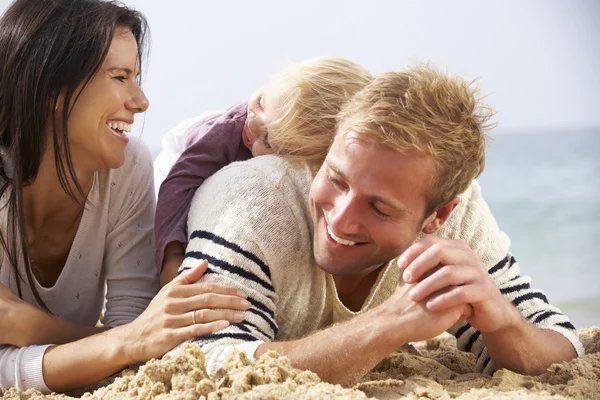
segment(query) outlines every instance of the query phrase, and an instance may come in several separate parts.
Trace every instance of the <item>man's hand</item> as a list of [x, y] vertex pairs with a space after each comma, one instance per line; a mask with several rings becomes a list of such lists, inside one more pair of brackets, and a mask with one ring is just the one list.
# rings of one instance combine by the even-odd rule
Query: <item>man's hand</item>
[[472, 327], [483, 333], [494, 332], [511, 327], [522, 320], [517, 309], [505, 299], [483, 265], [477, 254], [463, 241], [451, 240], [429, 235], [406, 250], [399, 259], [398, 265], [403, 271], [403, 280], [412, 286], [409, 292], [410, 299], [424, 306], [430, 312], [443, 312], [466, 306], [473, 307], [468, 319]]
[[398, 347], [408, 342], [413, 342], [426, 340], [439, 335], [460, 321], [470, 316], [472, 311], [471, 307], [467, 304], [459, 304], [438, 310], [432, 310], [427, 307], [425, 303], [415, 301], [411, 298], [411, 294], [416, 285], [412, 284], [400, 283], [393, 295], [380, 306], [376, 310], [379, 315], [381, 320], [393, 321], [392, 328], [398, 333], [392, 336], [394, 341]]

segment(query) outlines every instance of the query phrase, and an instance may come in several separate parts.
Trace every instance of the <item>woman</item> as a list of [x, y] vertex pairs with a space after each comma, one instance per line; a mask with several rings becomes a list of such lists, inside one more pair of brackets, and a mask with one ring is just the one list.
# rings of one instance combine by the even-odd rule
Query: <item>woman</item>
[[[0, 387], [35, 388], [42, 391], [65, 391], [90, 384], [113, 374], [129, 364], [159, 357], [183, 341], [221, 329], [244, 318], [238, 311], [250, 308], [243, 293], [217, 286], [195, 284], [206, 268], [206, 263], [177, 278], [158, 293], [158, 275], [154, 267], [152, 235], [154, 204], [151, 159], [143, 144], [127, 137], [136, 115], [149, 107], [138, 81], [146, 27], [145, 19], [138, 13], [117, 4], [95, 0], [16, 0], [6, 11], [0, 22], [0, 233]], [[106, 301], [101, 327], [95, 327]]]

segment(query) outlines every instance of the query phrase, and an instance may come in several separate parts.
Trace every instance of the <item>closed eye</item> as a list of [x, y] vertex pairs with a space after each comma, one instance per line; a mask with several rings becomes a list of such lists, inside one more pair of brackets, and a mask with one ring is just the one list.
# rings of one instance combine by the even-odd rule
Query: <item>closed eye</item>
[[269, 142], [268, 137], [268, 132], [266, 132], [264, 138], [263, 137], [263, 142], [264, 146], [268, 149], [271, 149], [272, 147]]
[[126, 82], [127, 78], [124, 76], [117, 76], [113, 78], [123, 83]]
[[391, 216], [379, 210], [373, 202], [369, 203], [369, 204], [371, 208], [375, 213], [377, 216], [383, 219], [388, 218]]
[[343, 183], [341, 181], [329, 174], [327, 174], [327, 178], [333, 186], [339, 189], [344, 189], [345, 187]]

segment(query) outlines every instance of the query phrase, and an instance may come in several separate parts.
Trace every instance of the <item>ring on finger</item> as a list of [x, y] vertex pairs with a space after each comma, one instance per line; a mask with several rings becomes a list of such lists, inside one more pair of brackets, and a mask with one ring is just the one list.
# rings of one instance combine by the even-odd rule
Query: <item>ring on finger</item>
[[195, 311], [196, 310], [192, 311], [192, 324], [194, 324], [195, 326], [196, 322]]

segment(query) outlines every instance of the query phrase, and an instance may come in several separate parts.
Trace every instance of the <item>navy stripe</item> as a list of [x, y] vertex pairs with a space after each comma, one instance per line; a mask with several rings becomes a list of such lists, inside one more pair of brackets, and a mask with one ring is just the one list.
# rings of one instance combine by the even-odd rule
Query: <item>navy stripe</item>
[[567, 321], [568, 322], [562, 322], [555, 324], [557, 325], [567, 329], [573, 330], [577, 330], [576, 329], [571, 323]]
[[500, 289], [501, 293], [506, 295], [507, 294], [523, 290], [531, 289], [530, 284], [528, 283], [525, 283], [517, 285], [510, 287], [508, 287]]
[[[252, 313], [256, 315], [268, 323], [275, 335], [276, 336], [278, 332], [278, 328], [274, 320], [275, 320], [274, 313], [266, 306], [257, 300], [250, 298], [246, 299], [257, 309], [248, 309], [247, 311]], [[258, 331], [266, 337], [272, 340], [274, 339], [274, 336], [267, 334], [255, 325], [248, 321], [244, 322], [250, 324]], [[208, 267], [204, 275], [211, 274], [219, 274], [209, 267]], [[190, 269], [190, 267], [186, 267], [186, 269]]]
[[232, 324], [229, 326], [237, 328], [245, 332], [249, 333], [252, 331], [242, 323], [234, 323], [236, 324]]
[[515, 306], [519, 306], [522, 302], [536, 298], [541, 299], [544, 303], [548, 304], [548, 301], [545, 295], [539, 292], [532, 292], [519, 296], [512, 300], [512, 302]]
[[[246, 311], [254, 314], [258, 316], [268, 323], [276, 336], [278, 332], [278, 328], [276, 324], [266, 315], [261, 311], [253, 308], [251, 308], [247, 310]], [[266, 337], [270, 337], [270, 335], [265, 335]]]
[[234, 243], [228, 241], [222, 237], [216, 235], [207, 231], [199, 230], [192, 233], [190, 240], [196, 238], [208, 239], [217, 244], [221, 245], [230, 249], [238, 253], [243, 255], [250, 260], [256, 263], [267, 277], [271, 279], [270, 271], [267, 265], [258, 257], [254, 254], [241, 248], [240, 246]]
[[191, 342], [197, 342], [214, 341], [225, 338], [237, 339], [251, 342], [254, 341], [259, 341], [259, 339], [253, 335], [246, 333], [212, 333], [214, 334], [209, 334], [197, 337], [191, 340]]
[[248, 300], [253, 306], [254, 307], [266, 313], [274, 320], [274, 312], [261, 302], [251, 297], [249, 297], [245, 300]]
[[201, 260], [206, 259], [209, 263], [222, 269], [240, 276], [244, 278], [255, 282], [259, 284], [269, 291], [274, 292], [274, 289], [270, 282], [265, 281], [256, 275], [240, 267], [236, 266], [224, 261], [220, 260], [201, 252], [194, 251], [190, 251], [185, 254], [185, 258], [189, 257]]
[[508, 255], [504, 258], [493, 267], [487, 271], [491, 275], [492, 275], [499, 270], [505, 265], [507, 264], [509, 260]]
[[553, 311], [547, 311], [537, 316], [532, 322], [533, 324], [541, 322], [554, 315], [559, 315], [561, 314]]
[[270, 339], [272, 340], [275, 338], [271, 335], [267, 334], [255, 324], [249, 321], [246, 320], [241, 323], [242, 324], [246, 326], [249, 326], [253, 328], [258, 332], [265, 337]]
[[485, 344], [484, 346], [481, 346], [481, 348], [479, 352], [479, 353], [476, 358], [476, 362], [479, 362], [480, 357], [484, 354], [484, 351], [486, 348]]
[[468, 342], [465, 347], [465, 350], [469, 352], [471, 352], [471, 350], [473, 345], [480, 335], [480, 333], [479, 331], [475, 331], [475, 332], [470, 338]]
[[482, 371], [483, 371], [487, 368], [489, 363], [491, 362], [491, 359], [488, 355], [487, 360], [483, 365]]
[[539, 310], [533, 313], [528, 316], [524, 317], [528, 320], [531, 320], [531, 318], [540, 313], [544, 312], [546, 310]]
[[464, 326], [457, 330], [456, 334], [455, 332], [455, 337], [458, 339], [469, 329], [472, 327], [468, 323], [464, 325]]

